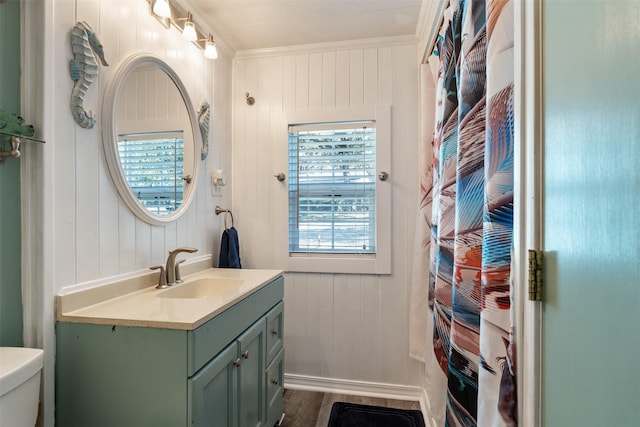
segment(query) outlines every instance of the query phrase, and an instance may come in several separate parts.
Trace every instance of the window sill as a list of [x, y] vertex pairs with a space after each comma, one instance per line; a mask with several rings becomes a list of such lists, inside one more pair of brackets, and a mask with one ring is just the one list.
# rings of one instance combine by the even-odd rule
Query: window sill
[[370, 254], [356, 255], [358, 254], [335, 256], [337, 255], [311, 254], [296, 254], [288, 256], [288, 262], [287, 271], [294, 272], [324, 273], [347, 274], [391, 274], [391, 269], [390, 262], [385, 262], [374, 255]]

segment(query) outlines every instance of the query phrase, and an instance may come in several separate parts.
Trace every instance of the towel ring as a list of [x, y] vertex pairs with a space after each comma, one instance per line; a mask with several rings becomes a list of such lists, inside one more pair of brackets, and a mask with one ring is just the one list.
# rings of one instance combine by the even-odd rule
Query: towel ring
[[225, 229], [229, 228], [227, 224], [227, 214], [229, 214], [231, 218], [231, 227], [234, 227], [234, 220], [232, 212], [228, 209], [224, 209], [219, 206], [215, 206], [215, 214], [218, 215], [222, 213], [225, 213], [224, 219], [224, 223]]
[[229, 210], [227, 210], [225, 214], [224, 221], [225, 229], [226, 229], [230, 228], [227, 225], [227, 214], [230, 215], [231, 219], [231, 227], [234, 227], [234, 221], [232, 212]]

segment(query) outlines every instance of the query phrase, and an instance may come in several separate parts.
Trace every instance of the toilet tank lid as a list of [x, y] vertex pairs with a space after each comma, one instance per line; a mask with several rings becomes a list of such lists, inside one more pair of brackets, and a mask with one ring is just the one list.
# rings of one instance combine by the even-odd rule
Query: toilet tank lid
[[0, 347], [0, 397], [26, 381], [41, 370], [43, 366], [43, 350], [39, 349], [16, 347]]

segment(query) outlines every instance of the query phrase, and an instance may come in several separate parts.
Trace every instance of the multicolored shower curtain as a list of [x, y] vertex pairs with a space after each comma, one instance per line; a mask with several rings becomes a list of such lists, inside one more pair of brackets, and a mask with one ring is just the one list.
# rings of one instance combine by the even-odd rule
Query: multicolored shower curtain
[[513, 229], [513, 0], [451, 0], [434, 52], [439, 61], [432, 167], [433, 186], [423, 192], [422, 207], [432, 205], [429, 271], [429, 304], [433, 335], [433, 353], [427, 364], [431, 416], [440, 426], [517, 426], [515, 351], [511, 304], [511, 256]]

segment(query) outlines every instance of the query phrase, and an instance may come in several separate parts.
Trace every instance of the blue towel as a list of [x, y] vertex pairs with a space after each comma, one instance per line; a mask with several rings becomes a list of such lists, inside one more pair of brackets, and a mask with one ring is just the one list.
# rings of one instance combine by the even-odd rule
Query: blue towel
[[221, 245], [218, 268], [241, 268], [240, 255], [239, 243], [237, 230], [233, 227], [224, 230], [221, 239]]

